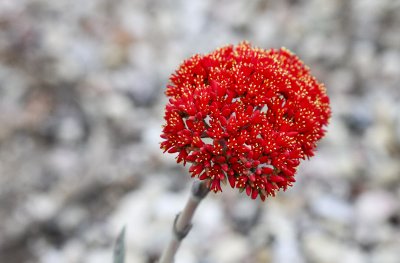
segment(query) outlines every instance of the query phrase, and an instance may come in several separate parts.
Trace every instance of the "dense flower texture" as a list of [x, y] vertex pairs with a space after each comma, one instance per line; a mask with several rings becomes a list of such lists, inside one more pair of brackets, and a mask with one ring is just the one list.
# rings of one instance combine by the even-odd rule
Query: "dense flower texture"
[[166, 108], [165, 117], [166, 123], [163, 128], [161, 148], [170, 153], [178, 153], [177, 162], [190, 163], [190, 174], [206, 181], [210, 189], [216, 192], [221, 191], [221, 183], [229, 182], [231, 187], [243, 190], [254, 199], [259, 195], [263, 201], [269, 195], [274, 196], [277, 190], [285, 189], [295, 181], [294, 175], [301, 159], [313, 156], [316, 143], [324, 134], [323, 126], [327, 125], [330, 115], [329, 99], [324, 86], [315, 79], [300, 59], [285, 48], [265, 50], [252, 47], [247, 41], [235, 46], [226, 46], [206, 55], [195, 55], [184, 62], [170, 79], [171, 84], [167, 86], [166, 95], [170, 98]]

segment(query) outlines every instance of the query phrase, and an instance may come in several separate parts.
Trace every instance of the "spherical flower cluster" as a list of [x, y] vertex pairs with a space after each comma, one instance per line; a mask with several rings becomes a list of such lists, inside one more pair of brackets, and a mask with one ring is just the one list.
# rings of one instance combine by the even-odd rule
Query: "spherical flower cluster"
[[165, 119], [166, 123], [163, 127], [161, 148], [170, 153], [178, 153], [177, 162], [190, 163], [190, 175], [206, 181], [209, 188], [215, 192], [221, 191], [221, 183], [229, 182], [231, 187], [243, 190], [254, 199], [258, 196], [263, 200], [270, 195], [274, 196], [276, 191], [280, 189], [284, 190], [295, 182], [294, 176], [301, 159], [312, 156], [316, 147], [316, 143], [325, 133], [324, 126], [328, 124], [330, 113], [329, 99], [324, 86], [311, 75], [309, 70], [298, 57], [285, 48], [265, 50], [252, 47], [247, 41], [235, 46], [225, 46], [205, 55], [196, 55], [185, 61], [171, 77], [165, 93], [170, 98], [165, 111]]

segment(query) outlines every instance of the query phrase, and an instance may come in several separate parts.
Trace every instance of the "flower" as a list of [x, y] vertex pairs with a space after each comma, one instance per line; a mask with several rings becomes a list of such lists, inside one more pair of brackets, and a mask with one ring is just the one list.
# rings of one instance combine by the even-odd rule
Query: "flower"
[[222, 191], [221, 184], [228, 181], [231, 187], [244, 191], [254, 199], [258, 196], [264, 201], [267, 196], [274, 196], [277, 190], [281, 189], [285, 190], [295, 182], [295, 173], [301, 159], [313, 156], [317, 141], [323, 137], [331, 112], [325, 87], [312, 76], [308, 67], [295, 55], [285, 48], [265, 50], [253, 47], [246, 41], [235, 46], [231, 45], [225, 46], [205, 55], [195, 55], [182, 63], [175, 73], [171, 76], [165, 92], [169, 99], [165, 109], [165, 123], [163, 127], [161, 148], [169, 153], [178, 153], [176, 162], [190, 163], [190, 175], [206, 181], [209, 188], [215, 192]]

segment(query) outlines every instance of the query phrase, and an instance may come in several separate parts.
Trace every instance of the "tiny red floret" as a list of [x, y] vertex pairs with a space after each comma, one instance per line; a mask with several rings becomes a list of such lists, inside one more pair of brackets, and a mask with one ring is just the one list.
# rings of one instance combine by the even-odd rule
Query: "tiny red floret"
[[170, 98], [165, 110], [165, 119], [166, 123], [163, 127], [161, 148], [169, 153], [178, 153], [177, 162], [189, 163], [191, 175], [207, 182], [208, 187], [215, 192], [221, 191], [221, 183], [229, 182], [230, 186], [244, 192], [254, 200], [259, 196], [263, 201], [268, 196], [274, 196], [277, 190], [286, 188], [294, 183], [296, 170], [301, 160], [314, 155], [317, 141], [322, 138], [325, 132], [324, 128], [328, 123], [331, 113], [325, 87], [312, 76], [307, 66], [295, 55], [285, 48], [265, 50], [252, 47], [248, 42], [243, 42], [236, 46], [230, 45], [218, 49], [206, 55], [196, 55], [185, 61], [171, 77], [166, 89], [166, 95]]

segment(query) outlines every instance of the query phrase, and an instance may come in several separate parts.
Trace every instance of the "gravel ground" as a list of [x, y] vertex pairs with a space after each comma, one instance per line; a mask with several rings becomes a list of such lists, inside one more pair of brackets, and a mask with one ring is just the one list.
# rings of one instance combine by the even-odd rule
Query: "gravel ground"
[[127, 226], [127, 263], [155, 262], [168, 239], [173, 218], [183, 206], [188, 195], [191, 181], [185, 169], [175, 163], [173, 156], [163, 155], [159, 148], [163, 111], [166, 99], [162, 93], [170, 75], [184, 58], [198, 52], [207, 52], [227, 43], [237, 43], [245, 39], [263, 48], [286, 46], [300, 56], [318, 78], [326, 84], [332, 103], [333, 116], [326, 137], [320, 142], [316, 157], [301, 164], [295, 187], [263, 203], [250, 200], [244, 195], [225, 189], [223, 194], [211, 194], [201, 205], [195, 219], [195, 225], [178, 253], [176, 263], [249, 263], [253, 262], [294, 263], [400, 263], [400, 0], [390, 0], [232, 1], [196, 0], [192, 1], [88, 0], [84, 1], [52, 0], [0, 0], [0, 262], [86, 263], [111, 262], [113, 242], [123, 225]]

